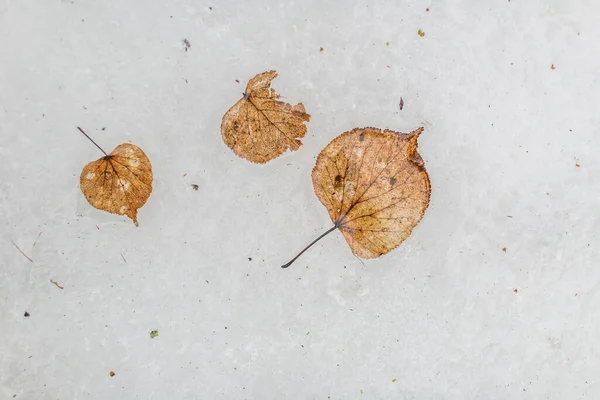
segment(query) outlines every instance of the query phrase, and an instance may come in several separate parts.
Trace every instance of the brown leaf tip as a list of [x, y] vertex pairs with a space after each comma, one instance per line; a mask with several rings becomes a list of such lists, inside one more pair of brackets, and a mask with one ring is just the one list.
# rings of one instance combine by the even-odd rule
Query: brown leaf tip
[[[423, 127], [419, 127], [419, 128], [409, 133], [403, 133], [392, 131], [387, 129], [382, 132], [384, 134], [390, 134], [399, 136], [405, 141], [407, 141], [405, 148], [405, 154], [407, 159], [411, 161], [415, 165], [424, 169], [424, 162], [420, 155], [419, 155], [417, 151], [418, 143], [418, 137], [423, 133], [424, 129]], [[382, 131], [375, 128], [365, 128], [378, 131]], [[401, 142], [396, 142], [396, 146], [399, 146]]]
[[271, 70], [260, 74], [257, 74], [254, 78], [250, 79], [246, 87], [245, 93], [249, 95], [254, 91], [265, 90], [269, 90], [269, 94], [273, 97], [279, 97], [273, 88], [270, 88], [271, 82], [279, 75], [275, 70]]

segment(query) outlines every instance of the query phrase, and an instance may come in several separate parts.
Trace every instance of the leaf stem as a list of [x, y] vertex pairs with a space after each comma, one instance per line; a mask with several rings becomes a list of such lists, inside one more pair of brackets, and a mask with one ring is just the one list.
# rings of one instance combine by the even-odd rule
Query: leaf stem
[[338, 226], [337, 224], [322, 234], [307, 246], [295, 256], [292, 260], [285, 264], [280, 267], [282, 268], [287, 268], [297, 259], [307, 250], [317, 242], [324, 237], [339, 227]]
[[92, 139], [79, 127], [76, 128], [84, 135], [99, 149], [106, 155], [104, 156], [108, 156], [108, 154]]

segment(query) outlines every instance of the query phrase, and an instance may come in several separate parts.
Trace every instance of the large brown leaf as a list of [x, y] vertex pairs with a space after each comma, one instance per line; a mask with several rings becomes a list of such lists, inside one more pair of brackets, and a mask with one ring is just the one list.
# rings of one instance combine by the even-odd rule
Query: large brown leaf
[[[341, 231], [354, 254], [364, 259], [375, 258], [392, 250], [401, 244], [409, 235], [422, 218], [429, 203], [430, 193], [430, 182], [422, 159], [417, 151], [417, 138], [422, 133], [423, 127], [407, 134], [373, 128], [353, 129], [337, 137], [320, 153], [312, 173], [312, 180], [316, 195], [328, 211], [334, 226], [317, 240], [336, 229]], [[282, 267], [289, 266], [294, 260]]]
[[138, 227], [137, 212], [146, 202], [152, 191], [153, 174], [150, 160], [140, 148], [132, 144], [126, 143], [119, 145], [109, 154], [95, 161], [89, 163], [84, 167], [80, 176], [80, 185], [83, 193], [91, 205], [101, 210], [120, 215], [127, 215]]
[[310, 115], [305, 112], [304, 106], [300, 103], [292, 107], [290, 104], [277, 100], [280, 96], [270, 86], [272, 81], [278, 74], [272, 70], [257, 75], [248, 82], [244, 95], [236, 104], [227, 111], [222, 120], [221, 133], [224, 142], [239, 156], [255, 163], [265, 163], [279, 156], [288, 149], [297, 150], [302, 144], [300, 140], [305, 136], [307, 129], [304, 123], [310, 121]]

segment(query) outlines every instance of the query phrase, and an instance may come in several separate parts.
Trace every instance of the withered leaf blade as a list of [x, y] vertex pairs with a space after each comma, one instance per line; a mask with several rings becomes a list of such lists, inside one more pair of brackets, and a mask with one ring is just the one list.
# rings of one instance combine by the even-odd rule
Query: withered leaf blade
[[302, 144], [300, 140], [305, 136], [307, 129], [304, 123], [310, 121], [310, 115], [306, 113], [302, 102], [294, 106], [276, 99], [280, 97], [270, 86], [272, 81], [277, 75], [276, 71], [272, 70], [257, 75], [248, 82], [244, 95], [234, 106], [229, 109], [223, 117], [221, 127], [221, 134], [225, 144], [233, 150], [236, 155], [255, 163], [265, 163], [277, 157], [289, 149], [296, 151]]
[[424, 128], [420, 128], [408, 134], [373, 128], [356, 129], [342, 134], [329, 143], [320, 153], [312, 173], [312, 179], [315, 192], [320, 201], [327, 209], [334, 226], [315, 239], [291, 260], [280, 267], [287, 268], [315, 243], [336, 229], [341, 231], [354, 254], [365, 259], [378, 257], [389, 252], [401, 244], [409, 235], [422, 218], [429, 203], [430, 193], [430, 182], [422, 159], [417, 151], [417, 140]]
[[411, 233], [414, 227], [420, 222], [429, 203], [430, 193], [430, 182], [422, 159], [417, 151], [417, 140], [424, 128], [420, 128], [408, 134], [373, 128], [358, 128], [336, 137], [320, 154], [312, 173], [312, 179], [315, 192], [322, 204], [326, 207], [333, 222], [342, 233], [354, 254], [365, 259], [376, 258], [391, 251], [402, 243]]
[[147, 201], [152, 191], [152, 183], [153, 179], [152, 166], [149, 159], [140, 148], [132, 144], [126, 143], [119, 145], [108, 155], [87, 164], [82, 171], [80, 178], [81, 190], [91, 205], [98, 209], [120, 215], [127, 215], [138, 227], [137, 212]]

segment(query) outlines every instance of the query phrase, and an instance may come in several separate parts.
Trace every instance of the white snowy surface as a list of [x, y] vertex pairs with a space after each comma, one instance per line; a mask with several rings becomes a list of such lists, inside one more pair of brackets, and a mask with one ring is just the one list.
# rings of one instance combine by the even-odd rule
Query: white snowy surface
[[[0, 5], [0, 252], [0, 399], [600, 399], [600, 219], [600, 25], [600, 2], [595, 0], [301, 1], [117, 1], [1, 0]], [[394, 252], [363, 263], [354, 257], [339, 231], [330, 234], [285, 271], [278, 267], [332, 224], [313, 192], [310, 175], [317, 153], [340, 133], [364, 125], [406, 131], [425, 126], [419, 146], [432, 182], [431, 206], [411, 237]], [[312, 117], [302, 147], [263, 166], [236, 157], [220, 137], [221, 117], [241, 96], [248, 78], [271, 68], [280, 73], [272, 86], [292, 104], [302, 101]], [[79, 174], [86, 163], [103, 155], [75, 129], [80, 126], [108, 151], [129, 140], [142, 148], [154, 164], [154, 192], [139, 214], [139, 229], [128, 219], [92, 209], [79, 190]]]

